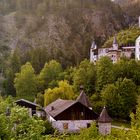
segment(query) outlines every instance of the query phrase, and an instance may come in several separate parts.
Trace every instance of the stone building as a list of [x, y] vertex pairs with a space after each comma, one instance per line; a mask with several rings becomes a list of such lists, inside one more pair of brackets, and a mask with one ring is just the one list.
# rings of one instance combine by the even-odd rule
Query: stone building
[[135, 44], [136, 45], [123, 46], [119, 47], [116, 37], [115, 35], [112, 45], [112, 47], [110, 48], [98, 48], [94, 41], [93, 41], [90, 51], [90, 62], [95, 62], [100, 59], [100, 58], [104, 56], [108, 56], [112, 61], [114, 63], [116, 63], [120, 58], [120, 57], [124, 56], [128, 58], [135, 58], [135, 60], [140, 60], [140, 36], [136, 39]]
[[102, 135], [107, 135], [111, 133], [111, 120], [112, 120], [108, 114], [106, 108], [104, 107], [98, 119], [98, 121], [99, 133]]

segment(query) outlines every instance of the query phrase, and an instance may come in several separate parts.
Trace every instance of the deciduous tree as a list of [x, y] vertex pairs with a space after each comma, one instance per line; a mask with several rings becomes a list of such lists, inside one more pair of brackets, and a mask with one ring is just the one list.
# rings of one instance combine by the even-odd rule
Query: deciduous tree
[[108, 108], [109, 112], [111, 115], [113, 117], [127, 119], [129, 119], [129, 116], [132, 110], [135, 109], [137, 95], [136, 90], [136, 86], [132, 80], [124, 78], [125, 79], [118, 79], [118, 81], [113, 84], [110, 84], [105, 87], [102, 91], [102, 96], [105, 103]]
[[75, 95], [73, 89], [74, 88], [70, 85], [69, 85], [68, 81], [61, 81], [58, 83], [59, 87], [54, 87], [56, 88], [50, 89], [50, 88], [45, 91], [44, 100], [45, 101], [44, 104], [45, 106], [59, 98], [64, 99], [74, 99]]
[[37, 81], [36, 80], [36, 76], [34, 72], [34, 70], [32, 66], [28, 61], [26, 64], [21, 67], [21, 69], [20, 73], [16, 73], [16, 76], [14, 81], [14, 85], [16, 89], [16, 93], [17, 97], [24, 98], [33, 99], [36, 93], [37, 93], [37, 89], [36, 85]]
[[78, 89], [79, 89], [80, 85], [83, 85], [85, 90], [87, 94], [92, 95], [90, 94], [94, 93], [95, 89], [96, 75], [96, 71], [94, 63], [90, 63], [89, 60], [86, 59], [80, 63], [79, 67], [75, 70], [73, 79], [75, 88]]

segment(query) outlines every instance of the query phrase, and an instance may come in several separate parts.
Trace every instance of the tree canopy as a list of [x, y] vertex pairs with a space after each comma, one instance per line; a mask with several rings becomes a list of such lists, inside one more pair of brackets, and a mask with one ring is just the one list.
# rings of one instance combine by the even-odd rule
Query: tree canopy
[[16, 73], [16, 76], [14, 81], [14, 85], [16, 89], [16, 93], [17, 97], [31, 99], [33, 100], [35, 96], [37, 93], [37, 89], [36, 85], [37, 83], [36, 78], [33, 67], [32, 66], [28, 61], [26, 64], [21, 67], [21, 69], [20, 73]]
[[59, 98], [64, 99], [68, 99], [66, 100], [70, 99], [74, 99], [76, 95], [74, 94], [73, 87], [70, 85], [69, 85], [68, 81], [60, 81], [58, 84], [59, 86], [52, 89], [48, 88], [50, 89], [45, 90], [44, 99], [45, 102], [44, 103], [45, 106]]

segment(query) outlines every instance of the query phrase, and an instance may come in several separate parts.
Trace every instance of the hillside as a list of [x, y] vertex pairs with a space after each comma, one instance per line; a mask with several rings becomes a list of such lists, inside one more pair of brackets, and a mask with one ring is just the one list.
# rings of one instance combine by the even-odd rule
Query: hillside
[[121, 7], [124, 13], [128, 16], [130, 21], [132, 22], [130, 23], [136, 24], [137, 22], [137, 17], [140, 16], [140, 0], [115, 0], [116, 3], [120, 3], [119, 4]]
[[[140, 34], [140, 28], [136, 27], [130, 27], [130, 28], [123, 30], [122, 30], [119, 32], [118, 32], [116, 36], [117, 38], [118, 43], [120, 47], [123, 46], [129, 46], [130, 44], [130, 46], [135, 44], [136, 37], [137, 38]], [[111, 37], [106, 41], [102, 47], [105, 48], [112, 47], [112, 43], [114, 38], [114, 36]]]
[[[43, 66], [45, 61], [48, 61], [52, 59], [56, 59], [65, 67], [78, 64], [85, 58], [89, 58], [89, 49], [94, 38], [97, 44], [97, 45], [101, 47], [107, 39], [117, 33], [121, 30], [126, 28], [130, 25], [138, 24], [139, 6], [139, 2], [131, 2], [128, 0], [111, 2], [110, 0], [106, 0], [102, 1], [98, 0], [86, 0], [88, 1], [80, 0], [75, 1], [73, 0], [34, 0], [2, 0], [0, 3], [1, 22], [0, 29], [0, 46], [7, 46], [13, 49], [18, 48], [20, 49], [21, 55], [26, 59], [21, 63], [23, 64], [27, 61], [31, 61], [30, 56], [25, 55], [31, 53], [32, 53], [33, 48], [45, 48], [45, 50], [47, 58], [42, 62], [41, 67]], [[43, 57], [44, 54], [39, 54]]]
[[3, 36], [1, 45], [6, 45], [12, 48], [18, 47], [23, 49], [21, 50], [28, 50], [32, 48], [41, 47], [46, 47], [48, 52], [46, 55], [51, 59], [56, 59], [63, 64], [68, 65], [79, 64], [81, 60], [88, 57], [89, 49], [92, 41], [94, 38], [99, 45], [103, 44], [106, 39], [107, 38], [122, 29], [128, 26], [128, 20], [126, 20], [120, 7], [116, 4], [108, 0], [104, 0], [104, 3], [99, 0], [95, 1], [91, 0], [86, 1], [80, 0], [75, 1], [73, 0], [65, 1], [63, 0], [59, 1], [51, 0], [51, 2], [48, 0], [42, 1], [44, 0], [21, 0], [23, 1], [18, 0], [14, 1], [8, 0], [4, 0], [0, 2], [0, 11], [2, 14], [3, 21], [2, 22], [4, 31], [1, 31], [2, 36]]

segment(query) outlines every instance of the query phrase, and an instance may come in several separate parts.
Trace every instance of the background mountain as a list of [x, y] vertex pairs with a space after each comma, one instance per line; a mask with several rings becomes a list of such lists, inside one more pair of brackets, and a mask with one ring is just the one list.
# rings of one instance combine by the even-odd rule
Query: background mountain
[[[84, 58], [88, 58], [89, 50], [91, 44], [94, 38], [100, 47], [108, 37], [113, 35], [120, 30], [124, 28], [129, 27], [127, 26], [135, 21], [131, 21], [128, 15], [126, 15], [120, 6], [117, 4], [108, 0], [100, 1], [102, 0], [60, 0], [0, 0], [0, 11], [1, 15], [0, 22], [0, 46], [7, 46], [11, 48], [19, 48], [23, 54], [30, 51], [34, 48], [46, 48], [46, 60], [55, 59], [62, 63], [64, 67], [68, 65], [72, 65], [79, 64]], [[27, 56], [23, 56], [28, 60]]]
[[140, 16], [140, 0], [115, 0], [115, 2], [119, 4], [121, 7], [124, 13], [126, 13], [129, 18], [131, 21], [132, 22], [134, 23], [138, 21], [137, 20], [138, 16]]

